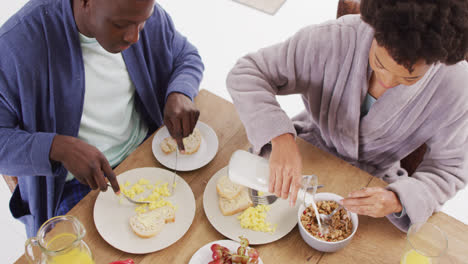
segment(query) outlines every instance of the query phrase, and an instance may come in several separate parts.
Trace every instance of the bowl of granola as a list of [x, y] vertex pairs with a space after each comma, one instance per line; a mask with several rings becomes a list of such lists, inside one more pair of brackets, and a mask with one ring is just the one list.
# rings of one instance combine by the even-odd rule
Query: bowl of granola
[[[298, 216], [299, 230], [302, 237], [307, 244], [318, 251], [327, 252], [334, 252], [344, 247], [350, 242], [356, 231], [358, 226], [358, 218], [357, 214], [350, 212], [343, 208], [339, 209], [324, 226], [320, 230], [314, 208], [311, 204], [306, 207], [303, 203], [299, 207]], [[317, 193], [314, 200], [319, 214], [323, 214], [327, 215], [340, 206], [337, 202], [344, 198], [334, 193]]]

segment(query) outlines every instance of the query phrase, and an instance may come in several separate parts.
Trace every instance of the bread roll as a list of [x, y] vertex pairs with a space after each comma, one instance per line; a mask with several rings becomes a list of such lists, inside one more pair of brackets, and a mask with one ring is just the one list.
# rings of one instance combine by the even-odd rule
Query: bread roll
[[149, 238], [154, 236], [158, 234], [163, 228], [166, 223], [175, 222], [175, 209], [169, 206], [165, 206], [147, 212], [135, 215], [130, 218], [130, 225], [135, 234], [143, 238]]
[[[194, 153], [197, 152], [201, 144], [202, 138], [201, 134], [198, 128], [195, 128], [192, 134], [185, 138], [183, 138], [183, 142], [185, 149], [185, 153], [183, 154], [187, 154], [189, 155]], [[161, 149], [165, 154], [169, 154], [177, 150], [177, 144], [175, 140], [171, 137], [166, 137], [160, 144]]]

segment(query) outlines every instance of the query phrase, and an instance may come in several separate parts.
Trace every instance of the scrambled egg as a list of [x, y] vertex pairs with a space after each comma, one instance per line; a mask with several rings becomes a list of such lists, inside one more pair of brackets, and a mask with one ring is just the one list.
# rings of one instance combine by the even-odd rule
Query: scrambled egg
[[276, 225], [274, 226], [270, 223], [266, 222], [267, 213], [270, 209], [270, 206], [264, 205], [259, 205], [256, 207], [250, 207], [243, 212], [242, 214], [237, 217], [240, 221], [241, 226], [242, 228], [251, 229], [255, 231], [258, 231], [274, 233], [276, 229]]
[[[168, 183], [161, 184], [159, 180], [155, 184], [151, 184], [147, 179], [141, 178], [138, 182], [132, 185], [129, 181], [126, 181], [125, 184], [120, 186], [121, 192], [125, 195], [129, 197], [138, 201], [149, 201], [151, 204], [145, 204], [137, 206], [134, 210], [138, 213], [142, 213], [162, 207], [167, 206], [177, 209], [170, 201], [164, 199], [165, 197], [169, 197], [171, 195], [168, 187]], [[151, 191], [148, 195], [144, 196], [147, 191]], [[136, 196], [142, 194], [140, 197], [136, 198]]]

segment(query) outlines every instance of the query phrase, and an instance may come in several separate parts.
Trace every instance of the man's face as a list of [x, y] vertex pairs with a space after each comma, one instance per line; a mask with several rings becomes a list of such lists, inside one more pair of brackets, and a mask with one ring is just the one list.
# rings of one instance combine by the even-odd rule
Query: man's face
[[84, 12], [88, 29], [104, 49], [112, 53], [118, 53], [126, 49], [131, 45], [137, 42], [139, 38], [139, 32], [143, 29], [145, 22], [152, 14], [154, 10], [154, 0], [84, 0], [87, 4], [84, 5]]

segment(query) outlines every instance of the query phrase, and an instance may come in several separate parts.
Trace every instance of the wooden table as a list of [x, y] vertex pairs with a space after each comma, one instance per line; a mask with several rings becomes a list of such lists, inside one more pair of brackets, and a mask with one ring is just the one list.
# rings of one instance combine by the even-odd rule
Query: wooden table
[[[192, 188], [196, 201], [196, 213], [193, 223], [188, 231], [179, 241], [167, 248], [151, 254], [135, 255], [124, 253], [107, 244], [99, 235], [94, 224], [93, 209], [98, 192], [94, 191], [89, 194], [69, 212], [82, 222], [87, 231], [85, 241], [90, 247], [98, 264], [129, 258], [133, 258], [136, 263], [188, 263], [192, 255], [202, 246], [214, 240], [225, 239], [210, 224], [203, 210], [203, 193], [206, 185], [211, 176], [220, 169], [226, 166], [231, 155], [236, 149], [247, 149], [249, 145], [244, 128], [233, 105], [209, 92], [202, 90], [195, 100], [201, 112], [200, 120], [208, 124], [216, 131], [219, 141], [219, 150], [213, 161], [199, 170], [179, 173]], [[341, 251], [332, 254], [318, 252], [307, 245], [302, 239], [296, 226], [290, 233], [278, 241], [267, 245], [255, 246], [259, 251], [264, 263], [399, 263], [405, 243], [405, 235], [396, 228], [385, 218], [376, 219], [360, 215], [358, 229], [351, 243]], [[298, 139], [299, 148], [303, 158], [303, 174], [318, 174], [320, 183], [327, 186], [320, 191], [336, 193], [344, 197], [350, 192], [365, 186], [386, 186], [384, 182], [355, 167], [337, 158], [318, 149], [305, 141]], [[437, 213], [429, 220], [441, 227], [449, 235], [449, 252], [451, 263], [468, 263], [468, 226], [443, 213]], [[152, 155], [151, 144], [154, 135], [148, 139], [115, 169], [116, 174], [120, 174], [128, 170], [140, 167], [163, 167]], [[16, 263], [28, 263], [23, 255]]]

